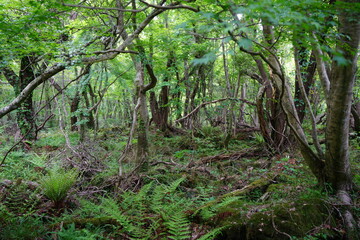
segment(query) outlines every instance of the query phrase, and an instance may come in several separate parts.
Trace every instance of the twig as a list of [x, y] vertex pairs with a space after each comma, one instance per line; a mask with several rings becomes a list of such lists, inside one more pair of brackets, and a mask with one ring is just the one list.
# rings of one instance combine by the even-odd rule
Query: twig
[[35, 130], [36, 132], [36, 133], [40, 131], [40, 129], [41, 131], [43, 127], [44, 129], [45, 124], [53, 117], [56, 115], [52, 114], [50, 115], [49, 115], [39, 127]]
[[277, 229], [277, 228], [274, 221], [274, 215], [272, 211], [272, 225], [275, 230], [275, 231], [288, 237], [289, 237], [290, 240], [293, 238], [288, 234]]

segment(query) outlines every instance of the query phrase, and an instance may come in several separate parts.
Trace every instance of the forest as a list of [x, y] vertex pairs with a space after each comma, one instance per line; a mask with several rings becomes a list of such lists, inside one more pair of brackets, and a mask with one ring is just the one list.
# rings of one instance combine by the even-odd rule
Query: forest
[[360, 239], [360, 75], [359, 70], [360, 0], [45, 0], [0, 0], [0, 239], [9, 240], [135, 239], [210, 240], [242, 239], [247, 240], [288, 239], [293, 240], [338, 239], [353, 240]]

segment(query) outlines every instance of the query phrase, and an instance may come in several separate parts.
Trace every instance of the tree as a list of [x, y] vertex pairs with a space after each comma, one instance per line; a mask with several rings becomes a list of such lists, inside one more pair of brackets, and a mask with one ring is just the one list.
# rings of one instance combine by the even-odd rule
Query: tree
[[[339, 1], [329, 7], [335, 11], [330, 13], [333, 18], [338, 17], [337, 29], [334, 46], [332, 50], [331, 66], [327, 66], [324, 60], [326, 57], [321, 49], [322, 43], [317, 35], [316, 27], [321, 26], [320, 20], [315, 16], [316, 26], [312, 26], [305, 20], [299, 20], [310, 38], [307, 40], [311, 42], [316, 59], [318, 72], [326, 99], [327, 108], [326, 137], [325, 141], [326, 147], [324, 154], [316, 138], [316, 127], [313, 122], [313, 140], [316, 147], [315, 152], [309, 144], [295, 106], [288, 79], [274, 47], [276, 40], [273, 29], [274, 25], [279, 26], [287, 25], [289, 20], [294, 24], [300, 19], [294, 18], [289, 14], [298, 14], [299, 11], [304, 10], [302, 6], [294, 2], [276, 2], [276, 8], [272, 6], [268, 13], [266, 9], [268, 2], [263, 0], [261, 7], [263, 11], [259, 16], [263, 15], [267, 18], [261, 18], [263, 26], [264, 38], [270, 45], [265, 46], [255, 41], [260, 47], [259, 51], [254, 51], [243, 45], [242, 40], [236, 37], [234, 31], [229, 31], [231, 38], [238, 43], [241, 50], [255, 57], [260, 57], [262, 61], [266, 63], [274, 77], [270, 80], [280, 92], [280, 101], [282, 109], [286, 116], [287, 122], [296, 138], [299, 144], [302, 155], [321, 185], [330, 184], [342, 203], [346, 205], [350, 204], [351, 200], [349, 192], [352, 188], [352, 183], [349, 158], [349, 126], [353, 87], [357, 62], [357, 53], [359, 45], [360, 29], [359, 12], [352, 10], [351, 5], [359, 6], [359, 1]], [[355, 239], [357, 235], [355, 222], [347, 208], [344, 215], [348, 231], [348, 239]], [[235, 21], [239, 21], [237, 14], [252, 14], [243, 8], [232, 5], [230, 9]], [[322, 11], [329, 6], [314, 0], [312, 5], [314, 11]], [[299, 66], [299, 58], [295, 57], [298, 70], [298, 84], [302, 85]], [[251, 3], [247, 6], [252, 10], [261, 8], [257, 2]], [[282, 11], [287, 13], [284, 19], [279, 19], [274, 15], [268, 14], [278, 14]], [[247, 34], [241, 33], [242, 39], [249, 39]], [[321, 7], [322, 9], [315, 9]]]

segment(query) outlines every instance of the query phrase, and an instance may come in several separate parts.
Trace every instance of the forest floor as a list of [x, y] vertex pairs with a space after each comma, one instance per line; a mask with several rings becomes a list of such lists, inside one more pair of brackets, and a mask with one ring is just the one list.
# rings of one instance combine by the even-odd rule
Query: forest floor
[[[154, 131], [150, 132], [149, 160], [148, 169], [139, 173], [134, 170], [135, 149], [131, 149], [121, 166], [119, 172], [119, 159], [127, 141], [128, 131], [112, 128], [100, 130], [97, 134], [90, 133], [81, 144], [77, 133], [65, 134], [49, 130], [42, 132], [38, 141], [25, 150], [20, 145], [10, 153], [0, 169], [0, 239], [202, 239], [341, 239], [344, 234], [340, 208], [330, 196], [316, 186], [316, 181], [297, 152], [292, 148], [281, 154], [272, 154], [267, 151], [260, 135], [256, 133], [244, 133], [231, 140], [227, 150], [223, 146], [222, 133], [220, 129], [206, 127], [196, 132], [178, 136], [165, 137], [160, 132]], [[351, 144], [351, 157], [355, 184], [360, 185], [360, 148], [359, 139], [352, 139]], [[12, 134], [3, 126], [0, 141], [0, 149], [3, 155], [13, 144]], [[353, 210], [356, 217], [360, 217], [359, 190], [353, 192], [354, 202]], [[70, 169], [76, 169], [76, 177], [72, 183]]]

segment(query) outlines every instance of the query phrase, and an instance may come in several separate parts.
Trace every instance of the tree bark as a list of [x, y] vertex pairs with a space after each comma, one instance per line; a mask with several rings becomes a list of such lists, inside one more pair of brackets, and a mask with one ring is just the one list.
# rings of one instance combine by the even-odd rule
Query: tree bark
[[[21, 135], [24, 136], [24, 140], [33, 141], [37, 139], [36, 125], [34, 117], [33, 98], [32, 100], [33, 95], [32, 90], [23, 100], [16, 105], [17, 111], [16, 115], [18, 127], [19, 127]], [[8, 81], [12, 86], [14, 90], [15, 95], [19, 96], [22, 92], [33, 80], [35, 76], [33, 69], [35, 62], [35, 58], [32, 56], [25, 56], [21, 58], [19, 76], [14, 71], [7, 67], [0, 69]]]
[[[330, 96], [327, 114], [326, 143], [326, 171], [328, 179], [336, 191], [346, 191], [351, 190], [352, 186], [349, 157], [349, 139], [348, 141], [350, 113], [352, 99], [352, 95], [356, 69], [357, 63], [357, 53], [359, 45], [360, 33], [360, 20], [359, 15], [349, 10], [339, 10], [339, 29], [340, 37], [337, 43], [336, 51], [342, 54], [342, 61], [333, 60], [330, 78]], [[345, 2], [351, 3], [360, 2], [354, 0]]]
[[[305, 47], [301, 47], [298, 52], [299, 59], [298, 63], [300, 67], [300, 71], [297, 75], [301, 76], [301, 80], [305, 89], [305, 92], [308, 96], [311, 86], [312, 87], [314, 83], [314, 76], [316, 69], [316, 60], [313, 52], [312, 51], [309, 57], [306, 56], [306, 49]], [[301, 92], [300, 87], [298, 82], [296, 80], [295, 85], [295, 104], [297, 112], [299, 117], [299, 121], [302, 123], [304, 119], [306, 110], [305, 97]]]

